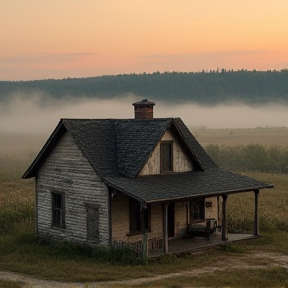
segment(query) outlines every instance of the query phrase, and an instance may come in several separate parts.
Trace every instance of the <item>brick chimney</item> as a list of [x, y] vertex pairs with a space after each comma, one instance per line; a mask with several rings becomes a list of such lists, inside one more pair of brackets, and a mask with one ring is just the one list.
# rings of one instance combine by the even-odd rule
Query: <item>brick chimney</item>
[[135, 119], [153, 119], [153, 106], [156, 104], [153, 102], [151, 102], [146, 99], [143, 100], [139, 102], [136, 102], [132, 104], [134, 107]]

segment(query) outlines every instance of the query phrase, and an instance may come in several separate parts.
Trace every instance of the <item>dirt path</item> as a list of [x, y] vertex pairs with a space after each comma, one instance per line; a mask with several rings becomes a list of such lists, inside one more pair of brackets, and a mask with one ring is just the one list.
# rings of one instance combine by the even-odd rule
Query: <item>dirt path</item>
[[[0, 272], [0, 280], [19, 281], [25, 283], [24, 287], [27, 288], [111, 288], [118, 283], [126, 286], [152, 282], [153, 281], [181, 276], [195, 276], [216, 271], [223, 271], [227, 269], [251, 269], [271, 267], [275, 266], [288, 268], [288, 255], [286, 255], [275, 253], [269, 253], [265, 252], [261, 253], [257, 252], [258, 253], [248, 254], [236, 258], [231, 256], [224, 261], [226, 262], [216, 263], [212, 266], [201, 268], [197, 268], [192, 270], [175, 273], [173, 273], [146, 278], [141, 278], [129, 280], [124, 280], [104, 282], [80, 283], [68, 283], [37, 279], [11, 272]], [[254, 265], [248, 262], [257, 262], [257, 261], [265, 263], [265, 264]], [[268, 263], [264, 260], [269, 260]]]

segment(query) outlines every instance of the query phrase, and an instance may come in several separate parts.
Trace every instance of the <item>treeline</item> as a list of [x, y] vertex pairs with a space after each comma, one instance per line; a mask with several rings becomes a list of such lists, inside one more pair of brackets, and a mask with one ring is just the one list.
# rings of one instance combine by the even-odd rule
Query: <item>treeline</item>
[[211, 144], [204, 148], [212, 159], [216, 162], [218, 166], [226, 170], [235, 171], [252, 171], [274, 173], [288, 173], [288, 146], [283, 147], [279, 146], [275, 146], [265, 147], [259, 144], [240, 145], [234, 146], [222, 146]]
[[270, 102], [288, 102], [288, 69], [268, 71], [227, 70], [223, 70], [195, 72], [170, 72], [160, 73], [160, 72], [137, 74], [127, 74], [111, 76], [105, 76], [82, 78], [70, 78], [59, 80], [54, 79], [27, 81], [0, 81], [0, 100], [6, 98], [12, 94], [19, 92], [25, 95], [35, 93], [42, 93], [47, 94], [54, 98], [75, 97], [94, 97], [107, 99], [125, 96], [128, 94], [132, 94], [155, 101], [160, 100], [168, 102], [192, 102], [207, 105], [213, 105], [228, 102], [234, 100], [249, 104], [262, 104]]

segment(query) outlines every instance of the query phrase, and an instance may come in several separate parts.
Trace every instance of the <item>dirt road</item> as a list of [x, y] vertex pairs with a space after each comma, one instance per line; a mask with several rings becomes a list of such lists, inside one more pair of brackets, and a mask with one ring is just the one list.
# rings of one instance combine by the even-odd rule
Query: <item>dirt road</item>
[[[278, 254], [277, 253], [257, 252], [258, 253], [246, 254], [236, 258], [231, 255], [223, 262], [219, 263], [215, 262], [213, 266], [212, 266], [174, 273], [173, 273], [146, 278], [141, 278], [129, 280], [124, 280], [104, 282], [80, 283], [68, 283], [37, 279], [27, 276], [10, 272], [0, 272], [0, 279], [5, 280], [23, 282], [25, 288], [111, 288], [116, 284], [125, 286], [141, 284], [169, 278], [174, 278], [180, 276], [194, 276], [217, 271], [223, 271], [227, 269], [251, 269], [271, 267], [275, 266], [288, 268], [288, 255]], [[262, 265], [253, 265], [251, 262], [257, 263], [257, 259], [266, 263]], [[263, 261], [265, 259], [270, 261]]]

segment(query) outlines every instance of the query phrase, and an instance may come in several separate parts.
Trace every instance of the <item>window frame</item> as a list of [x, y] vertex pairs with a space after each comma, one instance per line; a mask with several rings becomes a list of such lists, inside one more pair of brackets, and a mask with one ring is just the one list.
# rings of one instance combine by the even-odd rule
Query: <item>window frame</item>
[[[160, 172], [163, 173], [170, 173], [174, 171], [173, 154], [173, 140], [164, 140], [160, 142]], [[169, 151], [170, 153], [168, 157], [169, 161], [169, 164], [164, 163], [166, 156], [163, 155], [167, 152], [167, 148], [163, 148], [166, 146], [166, 147], [168, 146], [170, 151]], [[168, 170], [167, 167], [167, 166], [169, 166]]]
[[[190, 208], [190, 221], [193, 223], [204, 222], [206, 218], [205, 217], [206, 210], [205, 207], [205, 198], [198, 198], [200, 199], [190, 200], [189, 204]], [[198, 210], [197, 212], [192, 209], [193, 205]], [[196, 213], [198, 214], [198, 218], [194, 217]]]
[[[51, 227], [54, 228], [66, 229], [65, 212], [65, 192], [53, 191], [51, 193]], [[60, 204], [58, 208], [58, 204], [55, 202], [60, 199]], [[56, 212], [58, 212], [57, 215], [58, 213], [60, 214], [56, 217]], [[56, 199], [56, 197], [61, 197], [58, 199]], [[59, 221], [58, 219], [59, 216]]]
[[[141, 203], [137, 200], [131, 197], [129, 197], [129, 232], [126, 236], [131, 236], [143, 233], [145, 229], [146, 230], [151, 233], [151, 209], [149, 204], [146, 208], [141, 208]], [[145, 227], [142, 227], [142, 221], [141, 217], [143, 212], [144, 214]], [[142, 209], [145, 211], [141, 212], [141, 210]]]

